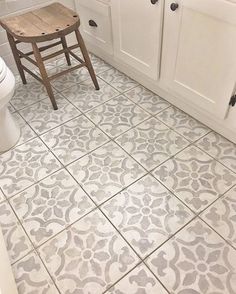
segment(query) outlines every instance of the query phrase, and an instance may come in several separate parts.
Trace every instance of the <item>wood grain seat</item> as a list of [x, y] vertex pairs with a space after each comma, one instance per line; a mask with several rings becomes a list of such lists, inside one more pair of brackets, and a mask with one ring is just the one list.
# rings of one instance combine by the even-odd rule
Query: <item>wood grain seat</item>
[[[23, 84], [27, 84], [24, 71], [25, 71], [44, 84], [52, 103], [54, 109], [57, 109], [57, 106], [50, 81], [62, 75], [85, 66], [88, 70], [96, 88], [98, 91], [99, 87], [84, 41], [79, 31], [80, 22], [79, 15], [75, 12], [59, 3], [54, 3], [45, 7], [34, 10], [21, 15], [7, 17], [0, 20], [0, 23], [7, 33], [8, 38], [16, 64], [22, 80]], [[59, 73], [49, 77], [47, 74], [44, 61], [54, 57], [64, 53], [68, 66], [71, 66], [70, 56], [74, 57], [79, 63], [78, 65], [69, 68]], [[21, 60], [23, 57], [39, 68], [41, 78], [22, 64]], [[33, 50], [25, 53], [17, 48], [17, 43], [31, 43]], [[66, 36], [74, 31], [78, 43], [68, 47], [66, 39]], [[45, 56], [40, 53], [58, 45], [62, 45], [62, 49]], [[40, 47], [38, 47], [37, 43], [54, 40], [55, 39], [59, 39], [59, 41]], [[80, 47], [84, 60], [77, 56], [72, 50], [77, 48]], [[33, 55], [34, 59], [29, 56]]]
[[80, 26], [80, 20], [78, 14], [59, 3], [54, 3], [49, 6], [34, 10], [24, 14], [16, 16], [8, 17], [1, 20], [2, 27], [17, 39], [23, 42], [43, 42], [48, 40], [52, 40], [68, 34], [72, 32]]

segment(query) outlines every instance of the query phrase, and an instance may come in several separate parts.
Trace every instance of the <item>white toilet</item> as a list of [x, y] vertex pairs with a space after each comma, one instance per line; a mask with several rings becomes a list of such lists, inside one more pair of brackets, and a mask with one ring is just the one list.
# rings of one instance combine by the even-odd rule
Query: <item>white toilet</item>
[[3, 59], [0, 56], [0, 153], [8, 150], [14, 146], [20, 138], [20, 129], [13, 118], [8, 109], [7, 105], [14, 93], [15, 85], [15, 78], [10, 70], [6, 65]]

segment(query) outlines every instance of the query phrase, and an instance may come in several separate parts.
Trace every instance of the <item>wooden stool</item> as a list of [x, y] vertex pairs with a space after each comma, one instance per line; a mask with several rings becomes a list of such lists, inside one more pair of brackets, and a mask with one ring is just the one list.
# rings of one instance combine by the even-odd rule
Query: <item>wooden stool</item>
[[[26, 84], [25, 71], [32, 75], [36, 79], [43, 83], [51, 100], [54, 110], [58, 109], [51, 85], [50, 81], [62, 75], [85, 66], [87, 68], [97, 91], [99, 87], [91, 61], [82, 37], [78, 29], [80, 24], [80, 19], [76, 12], [69, 9], [58, 3], [54, 3], [50, 5], [18, 16], [8, 17], [1, 20], [0, 23], [7, 32], [8, 38], [17, 67], [23, 83]], [[80, 64], [49, 77], [44, 66], [44, 61], [57, 56], [64, 53], [69, 67], [71, 64], [70, 55], [74, 57]], [[21, 58], [24, 58], [38, 67], [41, 75], [41, 78], [34, 73], [21, 63]], [[75, 32], [78, 44], [68, 47], [66, 40], [66, 35]], [[17, 44], [22, 43], [31, 43], [33, 51], [24, 53], [17, 48]], [[41, 52], [61, 44], [63, 49], [43, 57]], [[37, 43], [53, 40], [59, 38], [60, 40], [49, 45], [38, 47]], [[79, 47], [80, 47], [84, 60], [78, 57], [72, 50]], [[34, 55], [35, 60], [30, 57], [30, 55]]]

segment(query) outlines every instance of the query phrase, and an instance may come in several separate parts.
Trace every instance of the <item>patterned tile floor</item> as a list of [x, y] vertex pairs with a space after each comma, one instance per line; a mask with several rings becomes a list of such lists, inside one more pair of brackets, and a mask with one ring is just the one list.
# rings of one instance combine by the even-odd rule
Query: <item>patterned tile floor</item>
[[[16, 281], [20, 294], [168, 294], [236, 294], [236, 146], [230, 142], [118, 71], [92, 54], [92, 59], [101, 87], [101, 91], [95, 91], [86, 69], [77, 71], [57, 80], [53, 84], [59, 107], [59, 111], [53, 111], [42, 85], [30, 78], [27, 86], [23, 86], [18, 79], [16, 93], [9, 106], [22, 131], [20, 140], [12, 150], [0, 155], [0, 222], [6, 242]], [[58, 72], [66, 66], [63, 58], [46, 65], [49, 71]]]

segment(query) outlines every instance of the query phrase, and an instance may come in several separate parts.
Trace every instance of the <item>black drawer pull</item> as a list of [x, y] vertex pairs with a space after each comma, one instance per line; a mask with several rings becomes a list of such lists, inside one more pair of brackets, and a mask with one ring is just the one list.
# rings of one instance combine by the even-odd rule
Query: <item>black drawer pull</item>
[[159, 1], [157, 0], [151, 0], [151, 3], [154, 5]]
[[89, 25], [92, 27], [98, 27], [97, 23], [93, 20], [89, 20]]

